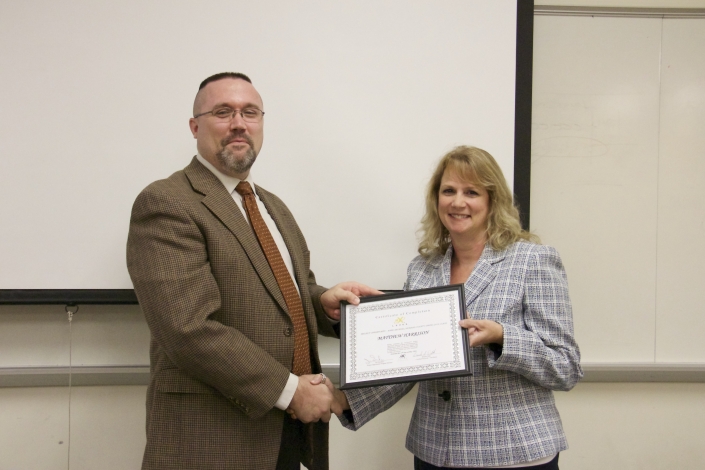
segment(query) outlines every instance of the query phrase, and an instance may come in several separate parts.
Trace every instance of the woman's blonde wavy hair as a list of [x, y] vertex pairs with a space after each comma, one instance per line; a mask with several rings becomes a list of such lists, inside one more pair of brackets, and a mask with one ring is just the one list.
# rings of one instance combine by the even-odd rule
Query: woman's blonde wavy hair
[[438, 205], [439, 189], [444, 172], [448, 169], [453, 171], [464, 180], [480, 186], [489, 193], [489, 211], [487, 223], [487, 234], [488, 242], [492, 248], [499, 251], [520, 240], [541, 243], [536, 235], [522, 229], [517, 208], [513, 205], [513, 197], [502, 172], [495, 159], [487, 152], [479, 148], [459, 145], [441, 158], [427, 186], [425, 200], [426, 210], [421, 222], [421, 227], [418, 232], [420, 240], [418, 252], [426, 258], [445, 253], [451, 241], [448, 231], [442, 223], [438, 214]]

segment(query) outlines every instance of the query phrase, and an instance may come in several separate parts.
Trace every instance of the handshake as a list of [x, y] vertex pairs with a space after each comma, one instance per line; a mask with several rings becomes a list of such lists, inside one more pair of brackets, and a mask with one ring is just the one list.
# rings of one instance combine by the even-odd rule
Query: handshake
[[298, 419], [305, 423], [321, 421], [329, 422], [332, 413], [339, 416], [346, 410], [350, 409], [346, 395], [341, 391], [335, 388], [332, 383], [323, 373], [312, 375], [304, 375], [299, 377], [297, 389], [286, 411], [290, 415], [292, 419]]

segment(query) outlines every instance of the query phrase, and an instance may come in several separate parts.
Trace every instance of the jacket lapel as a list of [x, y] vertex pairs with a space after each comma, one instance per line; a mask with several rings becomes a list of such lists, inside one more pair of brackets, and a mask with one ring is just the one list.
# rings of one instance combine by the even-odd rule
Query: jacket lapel
[[[504, 251], [495, 251], [490, 245], [486, 245], [470, 276], [466, 281], [464, 285], [465, 302], [467, 306], [472, 303], [492, 281], [497, 276], [497, 263], [504, 259]], [[444, 257], [441, 262], [440, 269], [436, 269], [436, 277], [434, 285], [450, 285], [450, 279], [451, 261], [453, 253], [453, 248], [451, 244], [447, 250]]]
[[504, 252], [495, 251], [489, 244], [485, 246], [479, 260], [465, 284], [466, 305], [471, 304], [493, 280], [497, 274], [497, 268], [496, 264], [504, 258]]
[[194, 158], [191, 163], [184, 171], [194, 190], [204, 195], [202, 202], [228, 229], [238, 240], [265, 286], [284, 311], [288, 313], [285, 301], [268, 262], [251, 227], [232, 197], [214, 174]]

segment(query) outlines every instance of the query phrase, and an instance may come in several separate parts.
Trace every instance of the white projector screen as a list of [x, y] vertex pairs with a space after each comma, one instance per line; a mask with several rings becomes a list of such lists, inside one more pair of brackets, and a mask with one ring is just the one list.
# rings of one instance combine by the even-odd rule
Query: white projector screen
[[0, 146], [0, 221], [0, 290], [132, 289], [125, 263], [125, 245], [131, 206], [141, 188], [186, 166], [197, 150], [187, 125], [198, 84], [209, 75], [224, 71], [246, 72], [263, 97], [266, 112], [264, 145], [252, 172], [257, 183], [280, 196], [293, 212], [307, 239], [312, 255], [312, 268], [322, 286], [353, 279], [384, 289], [401, 289], [407, 264], [416, 255], [416, 232], [422, 212], [424, 187], [438, 158], [455, 145], [468, 144], [486, 149], [498, 159], [512, 185], [515, 151], [515, 87], [517, 51], [517, 0], [358, 0], [354, 2], [304, 1], [124, 1], [116, 2], [26, 0], [0, 5], [0, 78]]

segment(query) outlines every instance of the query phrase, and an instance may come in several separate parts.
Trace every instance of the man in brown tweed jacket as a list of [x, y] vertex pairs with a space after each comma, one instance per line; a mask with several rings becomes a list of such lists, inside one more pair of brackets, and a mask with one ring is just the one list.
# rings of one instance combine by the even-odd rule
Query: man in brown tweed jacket
[[[310, 469], [328, 469], [328, 423], [332, 398], [327, 386], [310, 384], [312, 375], [295, 376], [291, 373], [294, 347], [293, 324], [284, 298], [242, 206], [242, 197], [233, 189], [241, 180], [248, 181], [254, 189], [258, 205], [299, 292], [308, 331], [312, 374], [321, 372], [317, 348], [317, 334], [335, 336], [332, 320], [339, 318], [338, 306], [341, 299], [357, 305], [360, 296], [380, 293], [357, 282], [342, 283], [328, 290], [318, 285], [309, 267], [309, 252], [304, 238], [287, 206], [273, 194], [254, 184], [249, 171], [263, 143], [263, 103], [249, 78], [239, 73], [222, 73], [204, 80], [196, 96], [190, 125], [199, 153], [186, 168], [145, 188], [134, 202], [127, 246], [128, 269], [151, 332], [151, 379], [147, 395], [147, 440], [142, 469], [298, 469], [300, 461]], [[299, 419], [289, 418], [286, 409]]]

